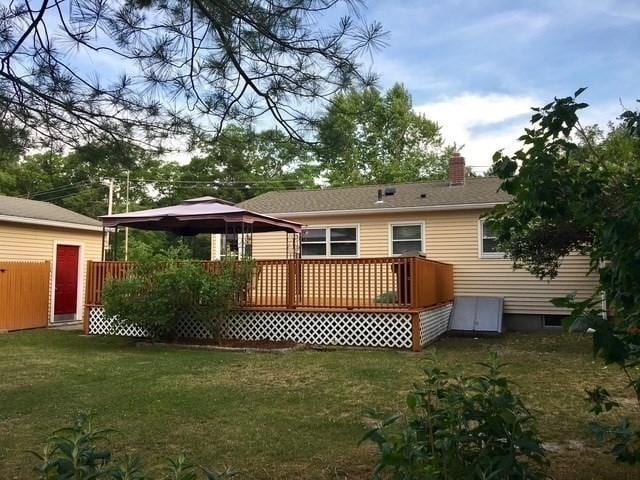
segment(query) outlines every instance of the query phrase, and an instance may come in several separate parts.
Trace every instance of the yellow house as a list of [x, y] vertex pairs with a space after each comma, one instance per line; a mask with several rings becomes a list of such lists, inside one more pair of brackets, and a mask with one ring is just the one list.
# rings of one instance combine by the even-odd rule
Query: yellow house
[[[501, 180], [491, 177], [464, 178], [464, 158], [456, 155], [451, 159], [449, 181], [444, 181], [270, 192], [243, 202], [238, 206], [262, 213], [302, 223], [306, 226], [300, 242], [300, 253], [302, 259], [360, 259], [397, 256], [418, 253], [429, 259], [453, 264], [454, 296], [502, 297], [504, 302], [504, 326], [508, 329], [533, 329], [559, 326], [562, 317], [567, 311], [554, 307], [549, 301], [553, 298], [576, 292], [579, 298], [590, 296], [597, 286], [597, 277], [588, 275], [588, 258], [573, 254], [565, 258], [558, 277], [551, 281], [540, 280], [523, 270], [514, 270], [511, 261], [496, 249], [495, 237], [483, 223], [482, 216], [498, 204], [509, 201], [508, 195], [498, 190]], [[283, 233], [253, 235], [251, 248], [254, 259], [281, 259], [287, 256], [287, 239]], [[223, 244], [237, 241], [233, 238], [224, 239], [219, 236], [212, 239], [212, 254], [216, 259], [224, 249]]]
[[[5, 312], [4, 326], [0, 314], [0, 329], [12, 330], [82, 320], [83, 311], [86, 261], [91, 260], [100, 260], [102, 255], [102, 229], [99, 221], [49, 203], [0, 195], [0, 298], [6, 304], [1, 306]], [[47, 262], [46, 268], [48, 272], [45, 288], [39, 290], [46, 298], [34, 298], [33, 279], [26, 278], [33, 274], [26, 271], [28, 264]], [[19, 318], [22, 312], [28, 312], [29, 304], [45, 302], [45, 318]], [[9, 302], [14, 312], [9, 315]]]

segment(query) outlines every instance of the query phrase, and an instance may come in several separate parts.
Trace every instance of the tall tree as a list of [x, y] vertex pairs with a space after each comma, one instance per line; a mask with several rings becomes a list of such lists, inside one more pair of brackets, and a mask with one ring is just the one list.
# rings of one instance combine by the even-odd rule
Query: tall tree
[[[619, 365], [625, 373], [625, 384], [634, 392], [640, 413], [640, 275], [640, 113], [628, 111], [622, 115], [623, 122], [604, 136], [597, 130], [584, 128], [579, 122], [578, 113], [588, 105], [575, 100], [584, 89], [579, 89], [573, 97], [559, 98], [541, 108], [536, 108], [531, 123], [521, 138], [525, 146], [512, 156], [495, 153], [493, 170], [504, 180], [500, 188], [514, 197], [509, 203], [496, 207], [488, 219], [496, 231], [501, 250], [505, 251], [518, 267], [523, 267], [541, 278], [555, 278], [564, 257], [574, 251], [590, 256], [591, 272], [599, 276], [599, 291], [590, 299], [578, 302], [570, 296], [553, 301], [556, 305], [573, 308], [573, 314], [568, 320], [572, 330], [592, 329], [595, 353], [607, 362]], [[640, 462], [640, 429], [625, 420], [616, 426], [606, 425], [596, 426], [603, 438], [611, 435], [614, 445], [612, 450], [618, 460], [632, 464]], [[618, 405], [605, 389], [599, 387], [589, 392], [593, 412], [598, 415]], [[603, 311], [601, 293], [609, 307]], [[607, 319], [606, 314], [612, 312], [615, 316]]]
[[351, 91], [338, 96], [318, 123], [318, 152], [321, 171], [331, 185], [345, 185], [413, 181], [431, 178], [440, 178], [446, 176], [447, 156], [438, 124], [413, 111], [411, 97], [404, 86], [397, 84], [384, 94], [374, 88]]
[[[314, 185], [314, 170], [312, 153], [307, 144], [292, 140], [285, 134], [276, 130], [266, 130], [258, 133], [251, 129], [238, 126], [227, 126], [218, 137], [209, 140], [201, 145], [204, 154], [193, 158], [189, 163], [183, 167], [179, 178], [175, 185], [178, 190], [176, 197], [182, 198], [187, 194], [191, 196], [200, 195], [212, 195], [235, 202], [241, 201], [267, 191], [310, 187]], [[180, 190], [181, 182], [194, 182], [208, 182], [200, 187], [192, 184], [190, 190]]]
[[[104, 181], [111, 178], [117, 178], [114, 202], [116, 211], [123, 211], [125, 198], [125, 172], [129, 171], [132, 177], [147, 175], [155, 176], [155, 172], [163, 169], [163, 164], [158, 156], [133, 145], [119, 142], [87, 144], [66, 154], [50, 151], [23, 156], [6, 167], [0, 166], [0, 179], [4, 173], [13, 180], [0, 186], [0, 193], [51, 202], [92, 217], [103, 215], [107, 212], [107, 188]], [[146, 184], [132, 182], [129, 197], [133, 208], [150, 204], [153, 193]]]
[[[384, 31], [378, 22], [364, 22], [359, 0], [279, 0], [257, 1], [219, 0], [32, 0], [4, 2], [0, 9], [0, 124], [13, 119], [35, 132], [35, 138], [65, 142], [75, 146], [105, 134], [115, 139], [153, 144], [179, 133], [218, 133], [225, 120], [248, 121], [268, 112], [290, 136], [303, 137], [299, 128], [307, 126], [314, 109], [305, 107], [327, 101], [337, 92], [354, 85], [369, 85], [375, 80], [359, 63], [362, 55], [383, 44]], [[328, 24], [335, 17], [341, 17], [336, 26]]]
[[0, 194], [5, 194], [9, 193], [15, 189], [16, 182], [15, 171], [19, 160], [26, 150], [29, 137], [28, 133], [25, 129], [21, 129], [11, 122], [0, 123]]

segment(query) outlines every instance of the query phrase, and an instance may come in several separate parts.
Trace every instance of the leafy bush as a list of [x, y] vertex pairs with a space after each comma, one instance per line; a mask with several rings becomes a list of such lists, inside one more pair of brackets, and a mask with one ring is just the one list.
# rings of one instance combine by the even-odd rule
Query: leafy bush
[[[638, 246], [640, 235], [640, 111], [623, 112], [617, 125], [611, 124], [608, 132], [582, 126], [578, 114], [589, 105], [576, 99], [585, 90], [581, 87], [573, 96], [558, 98], [541, 108], [534, 108], [531, 125], [520, 138], [525, 147], [510, 156], [497, 152], [494, 156], [493, 171], [503, 180], [500, 189], [512, 196], [512, 200], [495, 208], [487, 219], [495, 231], [500, 248], [512, 259], [515, 267], [523, 267], [539, 277], [552, 279], [557, 275], [564, 257], [575, 251], [589, 257], [591, 274], [598, 276], [599, 288], [592, 298], [578, 301], [573, 295], [553, 300], [555, 306], [573, 310], [565, 325], [572, 331], [589, 331], [593, 333], [593, 352], [608, 364], [616, 364], [623, 370], [625, 385], [631, 389], [636, 399], [636, 415], [633, 421], [625, 419], [616, 425], [593, 424], [600, 439], [611, 439], [616, 460], [628, 463], [640, 462], [640, 341], [640, 258]], [[590, 396], [591, 400], [602, 397], [603, 389], [597, 387]], [[603, 312], [603, 297], [607, 306]]]
[[[618, 462], [625, 463], [632, 465], [640, 463], [640, 431], [632, 426], [628, 418], [623, 418], [616, 423], [612, 423], [597, 421], [590, 422], [590, 427], [596, 438], [602, 444], [607, 443], [611, 445], [611, 452], [615, 457]], [[601, 386], [597, 386], [591, 390], [587, 389], [587, 400], [591, 405], [590, 411], [597, 416], [610, 411], [621, 406], [610, 395], [608, 391]]]
[[152, 338], [175, 338], [178, 323], [187, 315], [203, 325], [217, 338], [219, 334], [219, 320], [238, 304], [250, 280], [254, 264], [249, 260], [224, 259], [215, 265], [212, 271], [208, 271], [203, 263], [185, 260], [183, 249], [172, 249], [167, 254], [161, 255], [143, 256], [135, 265], [130, 275], [122, 279], [113, 279], [107, 282], [103, 291], [103, 302], [106, 315], [114, 319], [113, 328], [130, 325], [136, 325], [146, 329]]
[[160, 471], [159, 477], [152, 477], [148, 474], [143, 462], [139, 457], [124, 456], [122, 460], [114, 460], [112, 452], [108, 448], [108, 437], [112, 430], [96, 430], [89, 414], [79, 414], [71, 427], [55, 431], [48, 439], [41, 453], [31, 452], [40, 461], [36, 469], [39, 480], [150, 480], [154, 478], [160, 478], [164, 480], [225, 480], [234, 477], [235, 473], [228, 469], [220, 472], [187, 463], [186, 458], [182, 454], [175, 460], [169, 459], [165, 465], [154, 467], [150, 470]]
[[380, 457], [374, 471], [374, 478], [392, 478], [397, 480], [440, 479], [462, 480], [467, 479], [545, 479], [547, 463], [540, 441], [536, 435], [534, 420], [519, 398], [511, 391], [507, 378], [502, 375], [497, 355], [493, 354], [488, 363], [482, 363], [487, 374], [476, 376], [449, 373], [434, 364], [425, 369], [425, 378], [407, 397], [408, 412], [379, 419], [379, 424], [364, 436], [363, 441], [372, 441], [378, 446]]

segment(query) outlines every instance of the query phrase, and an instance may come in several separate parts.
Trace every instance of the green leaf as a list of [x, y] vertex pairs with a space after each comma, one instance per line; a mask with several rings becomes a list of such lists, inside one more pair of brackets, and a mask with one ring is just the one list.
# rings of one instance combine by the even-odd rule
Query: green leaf
[[574, 97], [577, 97], [584, 92], [587, 88], [588, 87], [582, 87], [580, 88], [574, 92]]

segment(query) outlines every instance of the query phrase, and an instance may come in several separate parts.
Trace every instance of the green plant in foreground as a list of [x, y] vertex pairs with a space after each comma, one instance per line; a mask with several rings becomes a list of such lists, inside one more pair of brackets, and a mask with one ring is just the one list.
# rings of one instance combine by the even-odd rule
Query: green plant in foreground
[[502, 375], [500, 363], [496, 354], [492, 354], [488, 363], [481, 364], [487, 372], [483, 375], [471, 376], [451, 373], [440, 368], [435, 362], [426, 369], [423, 381], [417, 384], [407, 398], [408, 412], [379, 419], [379, 423], [364, 436], [363, 440], [377, 444], [380, 456], [374, 471], [374, 478], [392, 478], [396, 480], [441, 479], [461, 480], [470, 479], [547, 479], [546, 471], [548, 464], [536, 432], [533, 418], [518, 396], [511, 391], [508, 379]]
[[229, 469], [219, 472], [188, 463], [183, 454], [174, 459], [168, 459], [165, 465], [152, 467], [156, 474], [152, 475], [146, 470], [143, 462], [139, 457], [125, 456], [121, 461], [115, 460], [107, 444], [109, 436], [114, 430], [95, 430], [91, 416], [83, 412], [76, 417], [72, 427], [57, 430], [50, 436], [41, 453], [31, 452], [39, 461], [39, 465], [35, 468], [38, 480], [155, 480], [228, 480], [237, 474]]
[[166, 338], [171, 339], [176, 337], [178, 324], [187, 316], [206, 327], [215, 338], [219, 338], [219, 321], [238, 304], [250, 281], [254, 266], [253, 261], [228, 258], [211, 265], [211, 271], [203, 263], [185, 259], [184, 251], [179, 249], [171, 249], [164, 255], [143, 256], [135, 265], [132, 272], [126, 278], [109, 280], [103, 291], [105, 314], [112, 319], [114, 328], [124, 325], [134, 325], [144, 328], [153, 339]]

